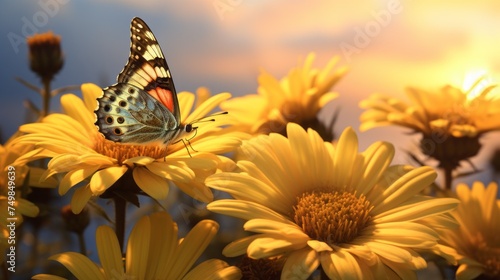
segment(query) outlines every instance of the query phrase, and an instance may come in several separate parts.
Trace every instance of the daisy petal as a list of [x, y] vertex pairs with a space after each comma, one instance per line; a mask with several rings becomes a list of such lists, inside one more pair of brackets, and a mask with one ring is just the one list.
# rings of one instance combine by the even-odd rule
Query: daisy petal
[[98, 266], [91, 261], [85, 256], [79, 253], [71, 252], [65, 252], [67, 253], [58, 254], [51, 257], [48, 259], [57, 261], [63, 265], [78, 279], [105, 279]]
[[134, 277], [138, 279], [144, 279], [146, 274], [147, 266], [148, 261], [152, 261], [148, 257], [149, 246], [150, 242], [151, 226], [149, 216], [145, 216], [141, 218], [133, 228], [127, 243], [126, 255], [125, 260], [126, 260], [125, 265], [127, 274]]
[[119, 247], [118, 240], [114, 232], [110, 227], [106, 226], [99, 226], [96, 231], [96, 243], [98, 250], [99, 259], [104, 271], [106, 278], [110, 279], [119, 275], [124, 275], [124, 270], [123, 263], [120, 261], [122, 257], [121, 251]]
[[93, 193], [88, 183], [86, 186], [76, 189], [74, 194], [71, 200], [71, 208], [73, 213], [77, 214], [81, 212], [87, 203], [93, 195]]
[[148, 170], [147, 168], [139, 166], [133, 169], [133, 176], [134, 180], [141, 189], [147, 194], [153, 198], [158, 200], [162, 200], [166, 198], [168, 193], [169, 189], [168, 181], [156, 175]]
[[318, 254], [313, 250], [306, 248], [299, 250], [292, 253], [287, 257], [282, 271], [281, 279], [307, 279], [318, 267], [320, 263], [318, 258]]
[[102, 193], [112, 185], [120, 178], [123, 176], [128, 169], [126, 166], [118, 166], [114, 167], [109, 167], [105, 169], [95, 172], [90, 181], [90, 189], [95, 196], [102, 194]]

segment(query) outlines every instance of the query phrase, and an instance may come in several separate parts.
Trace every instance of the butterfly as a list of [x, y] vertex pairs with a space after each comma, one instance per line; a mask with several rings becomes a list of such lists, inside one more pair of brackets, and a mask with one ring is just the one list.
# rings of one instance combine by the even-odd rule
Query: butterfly
[[95, 125], [107, 140], [128, 144], [141, 144], [158, 143], [166, 145], [173, 142], [183, 134], [194, 130], [191, 124], [181, 125], [180, 109], [177, 96], [170, 70], [165, 59], [162, 51], [152, 31], [142, 19], [135, 17], [131, 22], [131, 37], [130, 56], [124, 68], [117, 77], [117, 83], [103, 89], [103, 95], [97, 99], [98, 105], [94, 112], [96, 117]]

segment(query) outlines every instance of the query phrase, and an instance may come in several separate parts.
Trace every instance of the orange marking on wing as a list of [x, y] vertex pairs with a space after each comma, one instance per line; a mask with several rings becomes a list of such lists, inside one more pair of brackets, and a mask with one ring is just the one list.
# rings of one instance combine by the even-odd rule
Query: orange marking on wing
[[147, 92], [150, 94], [150, 95], [159, 101], [173, 113], [174, 108], [174, 104], [173, 93], [169, 90], [158, 87], [157, 87]]

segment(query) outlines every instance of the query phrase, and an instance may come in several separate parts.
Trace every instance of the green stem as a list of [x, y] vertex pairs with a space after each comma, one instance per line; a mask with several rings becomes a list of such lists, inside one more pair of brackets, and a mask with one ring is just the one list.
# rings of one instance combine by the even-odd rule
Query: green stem
[[124, 244], [125, 227], [126, 207], [126, 201], [122, 198], [118, 196], [114, 196], [115, 210], [115, 232], [118, 239], [121, 251], [123, 252]]

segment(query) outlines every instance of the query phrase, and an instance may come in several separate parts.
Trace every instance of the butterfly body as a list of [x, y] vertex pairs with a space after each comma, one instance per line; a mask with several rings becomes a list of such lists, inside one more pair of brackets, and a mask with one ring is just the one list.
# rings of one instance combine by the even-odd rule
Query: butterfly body
[[192, 129], [190, 125], [181, 125], [180, 111], [176, 92], [170, 71], [158, 42], [150, 29], [140, 18], [133, 18], [131, 25], [131, 38], [130, 57], [124, 68], [118, 76], [116, 84], [103, 89], [103, 95], [97, 99], [98, 105], [94, 112], [96, 116], [96, 126], [106, 139], [127, 144], [142, 144], [157, 143], [165, 145], [177, 139], [184, 132], [188, 132]]

